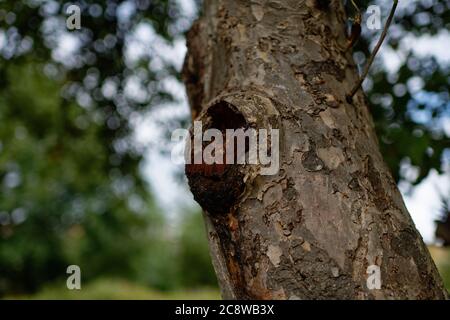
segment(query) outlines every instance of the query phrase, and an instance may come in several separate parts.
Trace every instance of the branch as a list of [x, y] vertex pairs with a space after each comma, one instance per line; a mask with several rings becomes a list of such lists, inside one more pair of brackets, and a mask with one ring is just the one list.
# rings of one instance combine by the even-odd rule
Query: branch
[[364, 80], [367, 75], [376, 55], [378, 52], [387, 34], [387, 32], [393, 19], [396, 8], [398, 4], [398, 0], [394, 0], [394, 2], [388, 18], [385, 25], [382, 33], [379, 40], [372, 53], [368, 61], [363, 73], [356, 84], [351, 91], [347, 96], [347, 100], [350, 104], [351, 102], [353, 97], [358, 90], [362, 84]]

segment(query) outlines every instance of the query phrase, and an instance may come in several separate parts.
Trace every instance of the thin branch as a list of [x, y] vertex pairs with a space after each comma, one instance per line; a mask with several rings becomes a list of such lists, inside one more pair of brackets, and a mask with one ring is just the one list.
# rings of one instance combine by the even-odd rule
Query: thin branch
[[363, 73], [356, 84], [351, 91], [347, 96], [347, 101], [351, 102], [351, 100], [362, 84], [364, 80], [367, 75], [376, 55], [378, 52], [387, 34], [387, 32], [391, 23], [393, 19], [396, 8], [398, 4], [398, 0], [394, 0], [394, 2], [388, 18], [386, 22], [382, 33], [367, 63]]

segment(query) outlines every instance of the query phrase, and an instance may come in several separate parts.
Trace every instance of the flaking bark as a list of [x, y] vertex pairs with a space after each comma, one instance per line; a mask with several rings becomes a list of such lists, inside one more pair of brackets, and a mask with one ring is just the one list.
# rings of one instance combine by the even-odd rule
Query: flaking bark
[[[384, 163], [380, 153], [370, 114], [361, 91], [357, 93], [351, 105], [346, 100], [346, 95], [359, 78], [350, 53], [346, 52], [345, 19], [342, 1], [308, 0], [205, 0], [203, 16], [194, 24], [188, 35], [188, 50], [183, 73], [194, 119], [201, 120], [206, 124], [205, 128], [244, 127], [280, 129], [280, 170], [276, 176], [261, 176], [256, 165], [227, 166], [216, 172], [187, 165], [187, 176], [195, 198], [203, 207], [212, 258], [224, 299], [442, 299], [447, 295], [433, 262], [407, 211], [396, 185]], [[378, 265], [381, 269], [381, 290], [369, 290], [366, 285], [368, 265]], [[245, 122], [237, 124], [232, 121], [237, 113]], [[218, 108], [222, 108], [220, 117], [213, 117]]]

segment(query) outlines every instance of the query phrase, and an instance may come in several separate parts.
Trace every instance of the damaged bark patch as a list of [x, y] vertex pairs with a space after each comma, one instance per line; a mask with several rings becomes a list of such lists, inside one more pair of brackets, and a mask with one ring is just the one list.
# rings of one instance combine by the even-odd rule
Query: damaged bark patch
[[[207, 163], [195, 164], [191, 163], [186, 165], [185, 170], [189, 185], [195, 199], [205, 211], [211, 214], [227, 214], [245, 189], [244, 176], [242, 169], [243, 165], [231, 164], [226, 164], [226, 149], [224, 145], [223, 164], [205, 164]], [[241, 113], [239, 113], [235, 107], [224, 101], [220, 101], [209, 108], [207, 113], [208, 125], [202, 129], [205, 130], [214, 128], [221, 131], [225, 142], [225, 137], [226, 129], [238, 129], [247, 127], [247, 122]], [[205, 145], [202, 146], [204, 151]], [[193, 145], [193, 140], [190, 144]]]
[[236, 107], [232, 105], [225, 101], [219, 101], [219, 102], [210, 107], [207, 114], [211, 117], [212, 123], [210, 128], [215, 128], [220, 130], [224, 133], [226, 129], [238, 129], [247, 127], [247, 123], [243, 115], [238, 111]]
[[[225, 258], [226, 266], [230, 275], [232, 285], [237, 296], [238, 296], [242, 299], [250, 299], [246, 291], [246, 287], [243, 272], [242, 260], [243, 256], [241, 250], [240, 236], [238, 222], [231, 212], [230, 214], [225, 214], [213, 216], [211, 220], [214, 226], [218, 236], [220, 245]], [[259, 250], [259, 238], [255, 238], [255, 243]], [[257, 255], [261, 251], [256, 251]]]
[[195, 199], [205, 211], [211, 214], [224, 214], [228, 213], [244, 190], [245, 185], [243, 181], [243, 175], [235, 168], [230, 168], [222, 174], [205, 175], [188, 169], [189, 165], [186, 165], [186, 174], [188, 178], [188, 182]]

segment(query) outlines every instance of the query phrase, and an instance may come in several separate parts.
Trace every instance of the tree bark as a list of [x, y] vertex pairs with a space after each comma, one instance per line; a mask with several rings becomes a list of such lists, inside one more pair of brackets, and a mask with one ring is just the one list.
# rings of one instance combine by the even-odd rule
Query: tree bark
[[[383, 161], [368, 108], [360, 89], [350, 105], [346, 100], [346, 95], [359, 78], [350, 53], [346, 52], [345, 15], [342, 1], [314, 0], [205, 0], [202, 17], [195, 22], [188, 35], [188, 51], [183, 72], [192, 111], [192, 118], [203, 122], [204, 128], [275, 128], [280, 130], [280, 170], [276, 175], [262, 176], [258, 165], [227, 165], [225, 169], [216, 173], [190, 165], [185, 166], [188, 180], [195, 199], [203, 207], [213, 263], [224, 299], [442, 299], [448, 297], [435, 266], [409, 215], [395, 183]], [[381, 269], [381, 289], [368, 289], [368, 268], [373, 264]]]

